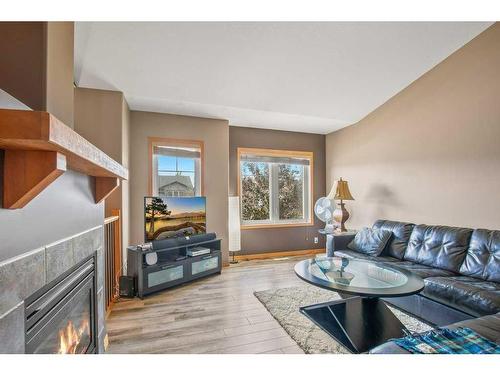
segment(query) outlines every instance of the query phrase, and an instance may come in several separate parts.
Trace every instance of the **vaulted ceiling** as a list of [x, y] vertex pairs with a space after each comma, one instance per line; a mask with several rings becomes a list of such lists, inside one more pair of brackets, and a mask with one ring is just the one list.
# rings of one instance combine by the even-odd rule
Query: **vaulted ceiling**
[[435, 23], [400, 22], [394, 23], [336, 22], [314, 23], [185, 23], [165, 22], [161, 23], [111, 22], [107, 23], [77, 23], [75, 33], [75, 81], [78, 86], [123, 91], [131, 109], [228, 119], [233, 126], [246, 126], [325, 134], [352, 124], [358, 121], [487, 28], [492, 23], [463, 23], [459, 22]]

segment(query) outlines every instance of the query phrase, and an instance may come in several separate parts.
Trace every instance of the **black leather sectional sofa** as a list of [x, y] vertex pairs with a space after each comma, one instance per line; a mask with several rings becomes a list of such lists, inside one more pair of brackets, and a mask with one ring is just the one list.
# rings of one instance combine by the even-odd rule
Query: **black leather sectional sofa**
[[[377, 220], [372, 227], [391, 231], [392, 235], [381, 255], [376, 257], [347, 249], [347, 245], [354, 236], [328, 236], [333, 243], [328, 247], [334, 251], [332, 255], [383, 262], [412, 271], [424, 279], [425, 287], [422, 292], [413, 296], [384, 299], [389, 303], [398, 307], [436, 326], [444, 326], [474, 318], [500, 313], [500, 231], [441, 226], [420, 225], [386, 220]], [[486, 320], [498, 325], [500, 318]], [[497, 334], [500, 329], [496, 327]]]

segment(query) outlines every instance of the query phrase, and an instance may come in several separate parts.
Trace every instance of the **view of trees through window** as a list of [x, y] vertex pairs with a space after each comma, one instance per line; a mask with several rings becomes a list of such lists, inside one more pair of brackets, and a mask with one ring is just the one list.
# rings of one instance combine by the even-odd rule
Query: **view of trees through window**
[[305, 170], [310, 167], [304, 165], [263, 162], [259, 162], [241, 161], [240, 167], [241, 183], [241, 213], [243, 221], [269, 221], [269, 222], [305, 220], [305, 203], [307, 198], [304, 193], [305, 179]]
[[242, 219], [246, 221], [261, 220], [270, 220], [270, 194], [269, 165], [266, 163], [242, 162], [241, 169], [242, 181], [241, 179], [242, 188], [241, 207]]
[[304, 167], [302, 166], [287, 164], [279, 164], [279, 174], [278, 178], [279, 186], [279, 219], [283, 220], [296, 219], [303, 219], [303, 187], [304, 183], [303, 176], [303, 171]]

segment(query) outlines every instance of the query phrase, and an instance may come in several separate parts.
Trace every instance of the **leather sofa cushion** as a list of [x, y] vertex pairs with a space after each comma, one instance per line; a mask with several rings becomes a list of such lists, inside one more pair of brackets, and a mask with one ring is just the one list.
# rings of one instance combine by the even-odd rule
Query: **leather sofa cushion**
[[384, 250], [381, 255], [394, 257], [402, 260], [405, 252], [412, 232], [414, 227], [414, 224], [402, 222], [385, 220], [378, 220], [373, 224], [372, 228], [377, 229], [382, 229], [391, 231], [393, 234], [389, 240]]
[[[493, 342], [500, 345], [500, 313], [486, 316], [480, 318], [470, 319], [446, 326], [446, 328], [455, 329], [461, 327], [470, 328], [480, 335]], [[387, 342], [370, 350], [370, 354], [408, 354], [410, 353], [393, 342]]]
[[398, 261], [390, 265], [407, 270], [415, 274], [424, 279], [430, 277], [436, 277], [441, 276], [445, 277], [450, 276], [455, 276], [456, 274], [450, 271], [445, 270], [432, 267], [408, 261]]
[[451, 277], [429, 277], [424, 280], [425, 287], [421, 294], [431, 299], [462, 311], [474, 316], [481, 316], [500, 312], [500, 284], [481, 280], [466, 276], [453, 276]]
[[479, 278], [485, 280], [500, 283], [500, 231], [494, 231], [482, 229], [477, 229], [473, 231], [465, 259], [460, 269], [461, 274]]
[[386, 262], [390, 263], [400, 261], [397, 259], [392, 257], [378, 256], [379, 257], [372, 256], [357, 252], [357, 251], [347, 249], [345, 250], [338, 250], [334, 252], [334, 256], [343, 257], [354, 259], [358, 259], [365, 260], [380, 262]]
[[364, 228], [358, 232], [357, 232], [353, 240], [347, 244], [348, 249], [360, 252], [367, 255], [376, 256], [380, 255], [384, 249], [388, 241], [392, 235], [392, 232], [387, 230], [370, 228]]
[[440, 268], [458, 273], [466, 254], [472, 232], [472, 229], [442, 226], [438, 226], [416, 225], [411, 234], [407, 249], [404, 255], [404, 260], [408, 260], [414, 262], [437, 268]]

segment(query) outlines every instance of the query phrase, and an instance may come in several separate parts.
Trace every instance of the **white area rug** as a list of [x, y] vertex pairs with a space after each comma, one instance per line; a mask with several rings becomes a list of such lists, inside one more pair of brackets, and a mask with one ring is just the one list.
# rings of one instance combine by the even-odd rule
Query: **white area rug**
[[[305, 316], [299, 312], [299, 307], [340, 299], [340, 296], [336, 293], [305, 284], [305, 286], [279, 289], [274, 289], [256, 292], [254, 294], [297, 344], [308, 354], [317, 353], [349, 353], [345, 348], [323, 331]], [[396, 308], [388, 306], [408, 330], [418, 332], [423, 332], [433, 328], [421, 321], [407, 314]]]

